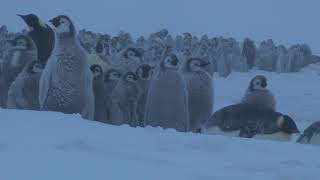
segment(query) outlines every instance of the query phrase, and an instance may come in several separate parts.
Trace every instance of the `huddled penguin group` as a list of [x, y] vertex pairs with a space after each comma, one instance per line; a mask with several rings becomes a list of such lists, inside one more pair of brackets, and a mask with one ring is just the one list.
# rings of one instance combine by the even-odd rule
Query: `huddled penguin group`
[[[248, 138], [265, 138], [289, 141], [292, 134], [300, 133], [294, 121], [290, 116], [277, 111], [275, 98], [268, 88], [267, 78], [261, 75], [255, 76], [251, 81], [240, 103], [231, 105], [214, 112], [214, 91], [213, 74], [207, 69], [212, 69], [213, 65], [206, 58], [187, 56], [182, 56], [173, 49], [169, 43], [163, 47], [152, 47], [162, 49], [162, 54], [157, 56], [158, 62], [147, 58], [141, 49], [129, 45], [121, 50], [112, 49], [109, 43], [115, 43], [116, 48], [123, 46], [118, 40], [101, 37], [94, 46], [91, 54], [85, 51], [78, 38], [76, 29], [74, 24], [68, 16], [60, 15], [50, 20], [53, 28], [43, 22], [34, 14], [19, 15], [25, 22], [29, 28], [28, 33], [6, 41], [8, 47], [0, 64], [0, 89], [0, 104], [3, 108], [54, 111], [70, 114], [79, 113], [83, 118], [113, 125], [128, 125], [132, 127], [145, 127], [149, 126], [175, 129], [180, 132], [189, 132], [205, 134], [215, 134]], [[306, 129], [297, 142], [315, 144], [320, 143], [320, 123], [316, 122]], [[162, 33], [154, 35], [161, 41]]]

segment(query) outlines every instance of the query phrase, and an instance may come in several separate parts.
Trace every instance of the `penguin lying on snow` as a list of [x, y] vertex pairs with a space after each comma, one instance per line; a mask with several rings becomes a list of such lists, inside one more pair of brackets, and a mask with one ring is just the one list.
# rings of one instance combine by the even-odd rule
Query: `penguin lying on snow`
[[284, 115], [278, 112], [265, 108], [258, 107], [253, 105], [245, 104], [236, 104], [234, 105], [228, 106], [214, 113], [212, 117], [206, 123], [203, 129], [201, 129], [201, 133], [206, 134], [218, 134], [230, 136], [236, 136], [248, 138], [255, 138], [270, 139], [286, 141], [290, 141], [290, 135], [296, 133], [300, 133], [295, 123], [288, 115]]
[[53, 51], [46, 65], [40, 80], [40, 93], [39, 97], [40, 101], [40, 106], [42, 110], [55, 111], [71, 114], [74, 113], [80, 113], [83, 118], [88, 119], [94, 119], [94, 100], [93, 87], [92, 83], [93, 79], [92, 74], [87, 63], [86, 55], [84, 51], [81, 47], [76, 36], [76, 30], [70, 18], [66, 16], [61, 15], [50, 20], [55, 28], [56, 38], [56, 43]]
[[320, 121], [319, 121], [312, 124], [306, 129], [305, 129], [303, 134], [298, 138], [297, 143], [305, 144], [320, 145]]
[[267, 79], [265, 76], [259, 75], [257, 76], [256, 76], [251, 80], [248, 88], [242, 100], [242, 103], [246, 103], [250, 104], [255, 105], [266, 108], [269, 108], [273, 110], [276, 110], [276, 101], [273, 95], [267, 88]]

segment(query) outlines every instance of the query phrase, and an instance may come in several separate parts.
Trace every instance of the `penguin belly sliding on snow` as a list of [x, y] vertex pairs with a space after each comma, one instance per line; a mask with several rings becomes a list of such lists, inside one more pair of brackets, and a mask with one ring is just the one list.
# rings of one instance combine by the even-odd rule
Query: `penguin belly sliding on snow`
[[271, 109], [275, 111], [276, 109], [276, 101], [273, 95], [267, 88], [267, 79], [265, 76], [259, 75], [257, 76], [256, 76], [251, 80], [248, 88], [243, 98], [242, 99], [242, 103], [245, 103], [258, 106], [263, 108], [267, 108]]
[[92, 83], [93, 79], [89, 66], [87, 63], [86, 55], [76, 37], [76, 31], [74, 25], [68, 16], [61, 15], [50, 20], [55, 28], [56, 37], [55, 46], [42, 74], [40, 81], [40, 93], [39, 97], [41, 110], [54, 111], [70, 114], [75, 113], [79, 113], [83, 118], [92, 120], [94, 117], [94, 96]]
[[173, 128], [181, 132], [185, 132], [189, 130], [189, 123], [188, 100], [187, 87], [182, 75], [178, 70], [181, 62], [175, 54], [165, 52], [161, 63], [159, 68], [159, 72], [152, 79], [147, 102], [146, 108], [145, 121], [145, 125], [149, 125], [155, 127], [159, 126], [163, 128]]
[[303, 134], [298, 138], [297, 143], [306, 144], [316, 145], [320, 145], [320, 121], [319, 121], [312, 124], [307, 128], [305, 129]]
[[190, 122], [189, 129], [191, 131], [195, 131], [201, 128], [205, 122], [209, 120], [213, 112], [214, 98], [214, 94], [213, 79], [204, 69], [209, 63], [201, 59], [196, 58], [192, 58], [187, 61], [184, 69], [183, 70], [185, 78], [187, 83], [188, 95], [189, 121]]
[[234, 105], [228, 106], [214, 113], [210, 120], [206, 122], [205, 126], [201, 129], [201, 133], [206, 134], [224, 135], [231, 136], [248, 138], [265, 139], [275, 140], [282, 141], [289, 141], [292, 134], [299, 133], [299, 131], [294, 121], [290, 117], [266, 108], [265, 109], [253, 105], [245, 104], [236, 104]]
[[17, 109], [36, 110], [40, 110], [39, 99], [39, 83], [41, 75], [43, 71], [43, 68], [39, 61], [33, 61], [29, 63], [28, 63], [22, 71], [11, 85], [8, 93], [7, 108], [12, 109]]

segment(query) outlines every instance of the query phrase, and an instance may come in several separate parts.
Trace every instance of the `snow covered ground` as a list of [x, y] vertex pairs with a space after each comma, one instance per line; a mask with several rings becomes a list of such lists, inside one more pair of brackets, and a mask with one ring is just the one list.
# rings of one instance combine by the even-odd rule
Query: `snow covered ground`
[[[146, 180], [216, 180], [234, 180], [315, 180], [320, 178], [320, 168], [319, 147], [314, 146], [280, 142], [245, 139], [227, 137], [178, 133], [173, 130], [164, 130], [152, 128], [141, 129], [143, 128], [116, 127], [80, 119], [79, 115], [66, 115], [58, 113], [9, 110], [0, 110], [0, 180], [102, 180], [106, 179], [119, 180], [133, 179]], [[279, 110], [292, 116], [298, 123], [301, 130], [312, 122], [319, 120], [320, 88], [320, 65], [312, 65], [301, 72], [292, 74], [280, 74], [255, 71], [248, 73], [234, 73], [226, 79], [215, 77], [216, 91], [216, 109], [239, 101], [247, 86], [250, 79], [257, 74], [264, 74], [269, 80], [270, 88], [277, 98]]]

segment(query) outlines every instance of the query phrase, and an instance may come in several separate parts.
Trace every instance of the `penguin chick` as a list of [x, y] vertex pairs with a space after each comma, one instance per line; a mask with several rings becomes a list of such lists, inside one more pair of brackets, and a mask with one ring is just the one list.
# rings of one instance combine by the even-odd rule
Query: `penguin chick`
[[305, 144], [320, 145], [320, 121], [319, 121], [312, 124], [307, 128], [305, 129], [303, 134], [298, 138], [297, 143]]
[[130, 71], [134, 73], [142, 61], [142, 53], [135, 48], [128, 48], [124, 50], [120, 52], [119, 52], [117, 60], [119, 62], [115, 62], [118, 64], [114, 67], [120, 70], [120, 72], [124, 74], [125, 73]]
[[93, 75], [93, 88], [95, 99], [95, 109], [94, 120], [103, 122], [106, 121], [106, 112], [104, 96], [105, 94], [104, 90], [105, 92], [104, 86], [105, 88], [104, 81], [104, 76], [102, 67], [99, 65], [95, 64], [91, 66], [90, 69]]
[[248, 88], [243, 98], [242, 99], [242, 103], [246, 103], [259, 106], [265, 108], [269, 108], [273, 110], [276, 110], [276, 101], [273, 95], [267, 88], [267, 80], [265, 76], [259, 75], [257, 76], [256, 76], [251, 80]]
[[139, 79], [138, 84], [140, 88], [141, 94], [138, 101], [137, 113], [137, 117], [139, 122], [139, 126], [144, 126], [144, 122], [143, 124], [145, 112], [148, 95], [148, 94], [150, 87], [152, 76], [153, 76], [154, 66], [152, 66], [148, 64], [142, 64], [144, 65], [140, 65], [136, 73], [138, 75]]
[[43, 69], [42, 65], [37, 61], [32, 61], [26, 65], [22, 71], [11, 85], [9, 89], [8, 96], [7, 107], [11, 109], [17, 109], [36, 110], [40, 110], [39, 99], [38, 101], [39, 95], [39, 83], [40, 79]]
[[49, 21], [55, 26], [56, 39], [56, 43], [51, 56], [48, 61], [40, 80], [40, 95], [39, 97], [41, 110], [56, 111], [70, 114], [73, 113], [80, 113], [83, 118], [88, 119], [94, 119], [94, 96], [92, 83], [93, 79], [92, 74], [88, 65], [85, 52], [81, 47], [76, 37], [76, 31], [74, 25], [68, 16], [60, 15]]
[[223, 108], [214, 113], [212, 117], [206, 123], [204, 127], [202, 128], [201, 133], [208, 134], [218, 134], [230, 136], [236, 136], [248, 138], [269, 139], [277, 140], [282, 141], [289, 141], [293, 133], [300, 133], [294, 121], [288, 116], [272, 110], [268, 109], [263, 109], [254, 105], [244, 104], [240, 103]]
[[122, 114], [120, 110], [118, 102], [117, 97], [114, 97], [113, 94], [112, 94], [119, 81], [121, 77], [121, 73], [118, 70], [114, 69], [109, 69], [106, 73], [104, 80], [105, 90], [104, 95], [104, 99], [106, 106], [106, 114], [107, 112], [106, 118], [104, 122], [109, 124], [113, 124], [113, 122], [117, 123], [117, 120], [122, 120]]
[[35, 45], [33, 41], [30, 37], [22, 35], [18, 36], [12, 40], [8, 40], [7, 42], [9, 43], [11, 47], [7, 49], [9, 51], [5, 53], [6, 55], [3, 60], [2, 67], [2, 85], [3, 89], [1, 93], [2, 97], [2, 103], [6, 105], [7, 103], [7, 97], [9, 88], [11, 84], [16, 78], [26, 65], [28, 63], [32, 61], [36, 61], [37, 59], [37, 50]]
[[190, 123], [189, 128], [190, 131], [194, 131], [199, 129], [210, 117], [212, 115], [214, 102], [214, 91], [213, 80], [209, 73], [206, 72], [205, 68], [209, 63], [201, 59], [191, 58], [186, 63], [186, 71], [184, 74], [187, 82], [188, 98], [189, 120]]
[[188, 131], [189, 127], [188, 99], [188, 95], [186, 85], [182, 75], [178, 70], [181, 63], [175, 54], [169, 53], [165, 51], [162, 61], [159, 68], [159, 72], [152, 79], [147, 101], [145, 119], [145, 125], [149, 125], [155, 127], [159, 126], [163, 128], [173, 128], [180, 132], [184, 132]]
[[133, 127], [134, 127], [138, 126], [137, 115], [136, 116], [137, 106], [138, 100], [140, 95], [140, 91], [138, 83], [138, 77], [135, 73], [131, 72], [127, 72], [118, 83], [113, 92], [112, 95], [115, 99], [122, 114], [122, 119], [120, 121], [114, 122], [114, 124], [119, 125], [124, 124], [128, 124]]
[[22, 18], [29, 28], [29, 31], [27, 35], [34, 41], [37, 48], [38, 59], [42, 65], [43, 66], [45, 65], [48, 59], [49, 58], [54, 47], [55, 41], [55, 37], [54, 32], [50, 26], [41, 21], [41, 19], [37, 16], [33, 14], [29, 14], [27, 15], [17, 15]]

